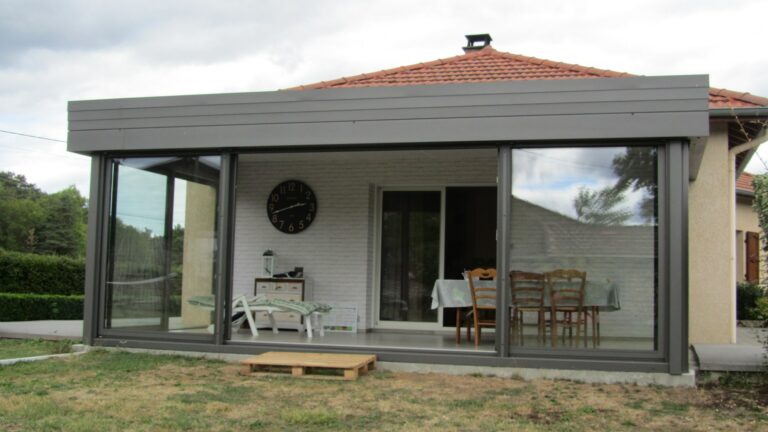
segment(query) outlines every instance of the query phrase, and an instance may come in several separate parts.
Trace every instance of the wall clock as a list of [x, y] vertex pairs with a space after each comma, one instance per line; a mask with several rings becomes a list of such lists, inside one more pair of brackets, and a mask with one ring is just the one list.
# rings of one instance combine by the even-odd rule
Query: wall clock
[[269, 195], [267, 203], [267, 214], [270, 221], [275, 228], [287, 234], [294, 234], [299, 233], [308, 228], [315, 219], [317, 212], [317, 199], [311, 188], [301, 181], [293, 180], [288, 180], [277, 185]]

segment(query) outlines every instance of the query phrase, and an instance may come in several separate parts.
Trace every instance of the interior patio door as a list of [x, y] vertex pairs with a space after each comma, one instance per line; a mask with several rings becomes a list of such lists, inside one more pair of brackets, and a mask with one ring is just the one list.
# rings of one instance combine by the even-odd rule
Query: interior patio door
[[431, 293], [435, 280], [440, 277], [441, 250], [441, 227], [442, 191], [437, 190], [429, 191], [383, 191], [382, 199], [380, 257], [379, 322], [385, 321], [389, 322], [434, 324], [438, 323], [438, 311], [431, 309]]

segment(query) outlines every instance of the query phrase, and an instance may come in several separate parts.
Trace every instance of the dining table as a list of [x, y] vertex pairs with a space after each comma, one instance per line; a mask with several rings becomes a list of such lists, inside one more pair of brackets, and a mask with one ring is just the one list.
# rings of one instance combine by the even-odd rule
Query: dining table
[[[472, 307], [472, 297], [467, 279], [436, 279], [431, 295], [431, 309], [446, 308], [454, 308], [456, 312], [456, 344], [460, 343], [461, 310]], [[608, 312], [620, 310], [621, 306], [618, 284], [610, 280], [587, 280], [585, 287], [585, 293], [583, 307], [592, 312], [596, 335], [599, 346], [599, 312]], [[488, 286], [496, 286], [496, 280], [475, 280], [475, 285], [479, 287]], [[550, 307], [548, 292], [544, 292], [544, 307]], [[493, 303], [486, 306], [495, 306]]]

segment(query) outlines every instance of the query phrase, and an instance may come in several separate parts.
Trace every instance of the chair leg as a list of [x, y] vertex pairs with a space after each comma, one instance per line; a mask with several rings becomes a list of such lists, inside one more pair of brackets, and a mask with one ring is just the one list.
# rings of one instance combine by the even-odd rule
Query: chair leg
[[305, 328], [308, 340], [313, 338], [313, 333], [311, 316], [307, 315], [304, 320], [305, 322]]
[[475, 340], [475, 346], [479, 348], [479, 343], [481, 335], [480, 333], [481, 329], [478, 324], [478, 320], [476, 316], [474, 320]]
[[461, 308], [455, 308], [456, 310], [456, 344], [460, 344], [461, 342], [460, 334], [461, 332], [460, 310], [460, 309]]
[[553, 348], [557, 347], [557, 317], [556, 312], [554, 308], [552, 308], [550, 314], [550, 321], [551, 327], [550, 332], [551, 344]]
[[[580, 347], [579, 346], [579, 336], [581, 333], [581, 311], [576, 311], [576, 348]], [[584, 342], [586, 343], [586, 338], [584, 338]]]
[[600, 345], [599, 328], [599, 309], [597, 306], [593, 306], [592, 316], [593, 324], [593, 330], [594, 340], [593, 345], [596, 347]]
[[518, 325], [517, 318], [517, 313], [518, 313], [517, 309], [513, 309], [511, 321], [511, 327], [510, 331], [511, 341], [511, 345], [515, 345], [517, 340]]
[[467, 342], [471, 342], [471, 338], [470, 327], [471, 323], [470, 323], [469, 319], [466, 319], [466, 336]]

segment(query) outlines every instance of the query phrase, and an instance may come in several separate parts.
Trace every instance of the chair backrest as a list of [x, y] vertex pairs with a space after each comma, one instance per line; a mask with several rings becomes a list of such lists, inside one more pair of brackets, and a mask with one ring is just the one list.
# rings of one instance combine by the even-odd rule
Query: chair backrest
[[537, 273], [520, 271], [510, 271], [511, 287], [511, 304], [516, 307], [542, 307], [544, 304], [545, 282], [545, 275], [541, 273]]
[[470, 289], [474, 309], [495, 309], [496, 299], [496, 285], [491, 286], [478, 284], [477, 281], [486, 280], [496, 280], [496, 270], [492, 268], [476, 268], [465, 273]]
[[586, 272], [572, 269], [560, 269], [545, 273], [546, 285], [549, 292], [552, 307], [572, 307], [581, 309], [583, 306], [586, 282]]

